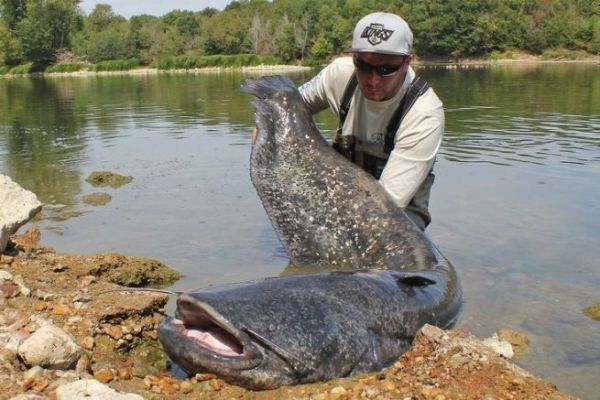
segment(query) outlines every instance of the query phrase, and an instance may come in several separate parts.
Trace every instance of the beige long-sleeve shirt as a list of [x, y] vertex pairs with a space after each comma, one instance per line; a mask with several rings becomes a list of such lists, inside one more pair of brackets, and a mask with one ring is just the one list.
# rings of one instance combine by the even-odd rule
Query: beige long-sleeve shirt
[[[431, 169], [441, 144], [444, 130], [444, 117], [443, 104], [431, 88], [419, 97], [404, 117], [394, 138], [394, 147], [379, 180], [389, 197], [400, 207], [406, 207]], [[356, 139], [356, 154], [363, 152], [382, 158], [386, 156], [383, 149], [386, 128], [416, 74], [410, 67], [404, 82], [397, 94], [391, 99], [379, 102], [366, 99], [359, 88], [355, 90], [342, 131], [342, 135], [353, 135]], [[351, 57], [342, 57], [335, 60], [311, 80], [302, 85], [299, 89], [305, 101], [314, 114], [330, 107], [338, 116], [345, 87], [354, 71], [354, 66]]]

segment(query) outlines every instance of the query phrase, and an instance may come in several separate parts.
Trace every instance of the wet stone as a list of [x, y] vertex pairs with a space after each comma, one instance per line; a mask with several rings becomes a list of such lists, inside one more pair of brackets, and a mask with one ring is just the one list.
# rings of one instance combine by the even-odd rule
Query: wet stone
[[497, 332], [497, 334], [499, 337], [504, 339], [512, 345], [515, 355], [518, 356], [522, 355], [525, 350], [526, 350], [530, 343], [530, 339], [523, 333], [514, 330], [508, 329], [502, 329]]
[[102, 206], [107, 204], [112, 200], [112, 196], [106, 193], [91, 193], [91, 194], [83, 196], [82, 200], [86, 204], [94, 206]]
[[107, 187], [118, 188], [129, 183], [134, 180], [132, 176], [126, 176], [115, 173], [108, 171], [95, 171], [90, 174], [86, 180], [90, 184], [95, 187]]
[[595, 304], [584, 309], [584, 313], [589, 317], [597, 321], [600, 321], [600, 304]]

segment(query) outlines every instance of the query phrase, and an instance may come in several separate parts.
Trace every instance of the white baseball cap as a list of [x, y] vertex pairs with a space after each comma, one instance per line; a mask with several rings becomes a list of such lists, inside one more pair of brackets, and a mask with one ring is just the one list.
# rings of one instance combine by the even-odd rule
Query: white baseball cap
[[370, 52], [394, 55], [410, 55], [413, 41], [413, 35], [409, 26], [406, 21], [397, 15], [389, 13], [380, 12], [376, 12], [363, 17], [357, 24], [354, 30], [352, 43], [352, 47], [346, 52]]

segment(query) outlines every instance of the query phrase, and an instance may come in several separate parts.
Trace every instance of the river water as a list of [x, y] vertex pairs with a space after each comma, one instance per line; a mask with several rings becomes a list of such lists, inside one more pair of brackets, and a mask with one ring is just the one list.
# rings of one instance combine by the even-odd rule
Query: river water
[[[159, 259], [186, 275], [173, 288], [178, 291], [281, 274], [288, 261], [249, 179], [250, 132], [254, 121], [249, 97], [238, 90], [244, 75], [237, 73], [199, 74], [26, 78], [0, 79], [0, 171], [35, 193], [47, 205], [41, 218], [29, 224], [41, 227], [43, 244], [70, 253], [116, 252]], [[467, 299], [458, 327], [486, 337], [505, 327], [527, 333], [532, 343], [517, 364], [557, 384], [562, 389], [586, 399], [595, 399], [600, 389], [600, 324], [584, 314], [583, 309], [600, 301], [600, 65], [596, 64], [525, 65], [460, 68], [422, 67], [417, 71], [429, 81], [446, 105], [446, 136], [435, 167], [436, 179], [430, 204], [434, 219], [428, 233], [458, 270]], [[134, 182], [120, 188], [94, 188], [84, 180], [97, 169], [134, 176]], [[83, 196], [99, 192], [111, 194], [112, 200], [102, 207], [85, 204]], [[330, 113], [317, 117], [324, 135], [331, 135], [336, 123]], [[289, 74], [298, 83], [308, 79], [315, 71]]]

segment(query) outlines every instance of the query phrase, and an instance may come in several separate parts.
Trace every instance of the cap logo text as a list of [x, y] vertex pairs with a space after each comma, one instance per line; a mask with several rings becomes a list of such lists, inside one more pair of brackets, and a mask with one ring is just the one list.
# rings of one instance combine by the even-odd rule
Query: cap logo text
[[390, 38], [394, 31], [393, 30], [385, 29], [383, 24], [372, 23], [364, 29], [360, 37], [362, 38], [366, 38], [370, 44], [374, 46], [379, 44], [383, 41], [387, 41]]

